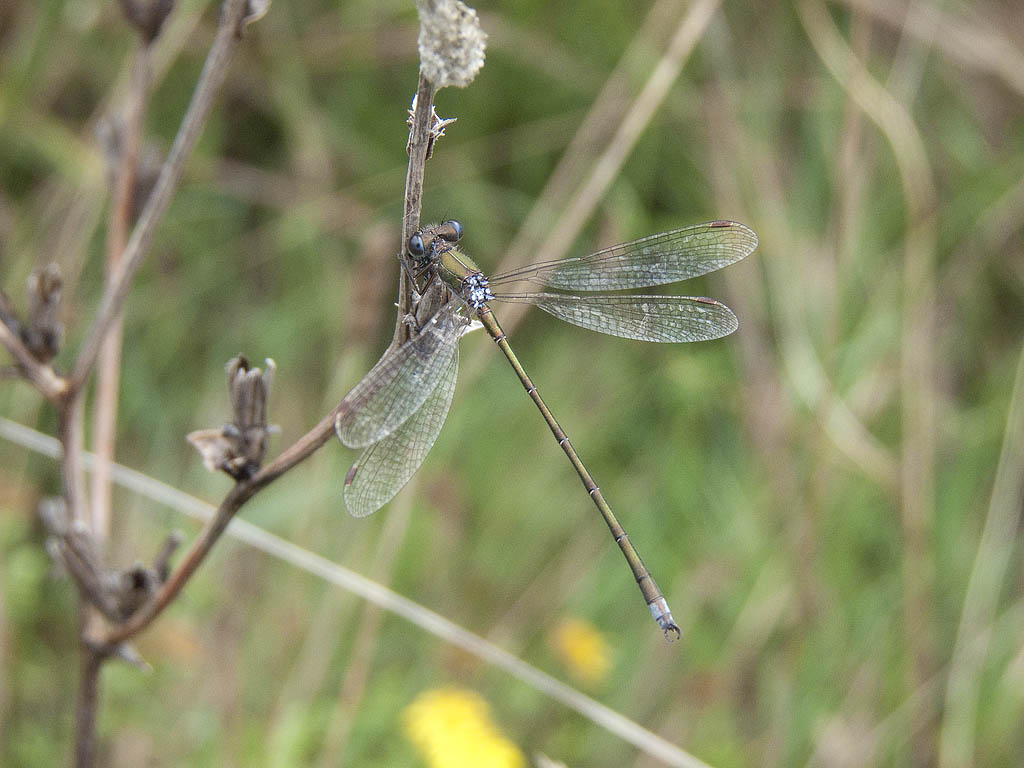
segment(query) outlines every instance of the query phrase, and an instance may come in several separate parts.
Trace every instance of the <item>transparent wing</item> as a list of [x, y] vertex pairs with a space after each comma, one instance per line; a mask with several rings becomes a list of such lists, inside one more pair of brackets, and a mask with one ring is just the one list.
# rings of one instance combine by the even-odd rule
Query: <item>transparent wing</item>
[[386, 352], [374, 367], [344, 398], [335, 425], [337, 434], [342, 443], [351, 448], [364, 448], [378, 442], [398, 428], [418, 410], [448, 370], [456, 350], [458, 339], [467, 322], [452, 304], [446, 304], [429, 320], [416, 337], [398, 348]]
[[758, 243], [757, 235], [747, 226], [731, 221], [713, 221], [642, 238], [631, 242], [610, 247], [585, 256], [538, 263], [489, 277], [491, 286], [521, 281], [558, 289], [591, 291], [641, 288], [677, 282], [715, 271], [742, 259], [754, 251]]
[[560, 319], [587, 329], [614, 336], [653, 342], [690, 342], [716, 339], [731, 333], [738, 328], [738, 319], [728, 307], [710, 298], [651, 295], [587, 295], [583, 296], [549, 293], [500, 294], [496, 301], [531, 304]]
[[349, 471], [344, 490], [345, 505], [351, 515], [358, 517], [368, 516], [392, 499], [418, 470], [441, 431], [451, 404], [457, 377], [458, 356], [457, 350], [437, 385], [418, 410], [394, 431], [367, 449]]

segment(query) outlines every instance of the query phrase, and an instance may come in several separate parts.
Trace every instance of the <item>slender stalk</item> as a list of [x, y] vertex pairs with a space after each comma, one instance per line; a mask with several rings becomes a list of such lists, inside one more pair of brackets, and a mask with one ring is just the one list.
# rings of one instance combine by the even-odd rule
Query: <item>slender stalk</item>
[[[116, 435], [117, 409], [123, 336], [123, 313], [118, 313], [101, 345], [98, 359], [95, 410], [93, 420], [93, 450], [96, 460], [91, 487], [92, 532], [99, 546], [109, 537], [112, 489], [111, 470]], [[114, 185], [107, 235], [107, 281], [111, 281], [120, 266], [128, 237], [132, 212], [135, 207], [134, 190], [138, 171], [144, 121], [150, 84], [150, 42], [141, 42], [133, 67], [131, 86], [124, 112], [125, 119], [121, 133], [119, 164]]]
[[95, 765], [97, 756], [96, 719], [98, 707], [98, 687], [100, 671], [106, 656], [83, 644], [80, 651], [80, 663], [79, 682], [75, 710], [75, 730], [76, 734], [75, 751], [75, 768], [89, 768]]
[[[412, 234], [420, 228], [424, 176], [430, 141], [433, 111], [433, 101], [437, 88], [420, 72], [409, 140], [409, 161], [407, 173], [401, 243], [404, 250]], [[407, 340], [408, 326], [405, 322], [406, 315], [410, 310], [414, 286], [406, 270], [402, 269], [399, 276], [399, 302], [393, 344], [397, 345]], [[400, 258], [405, 258], [404, 251]]]
[[83, 453], [84, 413], [84, 396], [75, 396], [64, 402], [58, 413], [58, 433], [63, 452], [63, 459], [61, 463], [63, 496], [71, 521], [87, 522], [88, 517], [86, 510], [86, 488], [82, 458]]

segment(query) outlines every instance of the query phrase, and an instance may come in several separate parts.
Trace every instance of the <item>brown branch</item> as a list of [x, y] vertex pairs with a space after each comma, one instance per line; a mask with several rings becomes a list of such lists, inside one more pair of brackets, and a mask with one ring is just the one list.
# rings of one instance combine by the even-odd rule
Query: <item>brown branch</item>
[[[87, 592], [80, 590], [80, 630], [79, 634], [80, 668], [75, 714], [75, 768], [92, 768], [96, 763], [96, 726], [99, 674], [105, 655], [87, 641], [87, 629], [98, 624], [97, 603], [92, 603]], [[59, 437], [63, 451], [61, 466], [63, 497], [70, 525], [84, 524], [86, 491], [83, 460], [83, 425], [85, 400], [84, 392], [73, 393], [57, 407]]]
[[406, 184], [402, 236], [403, 242], [419, 229], [426, 161], [431, 144], [431, 133], [433, 110], [433, 100], [436, 93], [436, 86], [420, 73], [417, 89], [409, 143], [409, 160]]
[[313, 428], [251, 478], [237, 483], [223, 500], [214, 515], [201, 532], [175, 570], [162, 585], [152, 600], [146, 604], [126, 622], [110, 630], [104, 637], [95, 639], [98, 645], [109, 647], [118, 645], [136, 634], [150, 624], [179, 593], [223, 533], [232, 518], [252, 496], [311, 455], [333, 437], [335, 420], [340, 410], [340, 406], [326, 416]]
[[97, 748], [96, 739], [96, 719], [97, 711], [99, 674], [106, 656], [83, 644], [80, 650], [80, 660], [79, 683], [75, 709], [75, 730], [76, 734], [75, 755], [75, 767], [82, 768], [95, 765]]
[[[409, 153], [401, 242], [401, 259], [407, 258], [406, 250], [409, 239], [420, 227], [424, 174], [431, 142], [431, 130], [433, 119], [433, 99], [437, 89], [421, 72], [419, 77], [408, 147]], [[405, 317], [410, 308], [413, 285], [407, 270], [401, 269], [399, 277], [399, 288], [398, 313], [393, 343], [397, 345], [405, 341], [408, 328]]]
[[[131, 224], [132, 213], [138, 206], [133, 193], [138, 172], [144, 122], [149, 93], [151, 37], [147, 37], [138, 49], [133, 67], [130, 89], [125, 105], [123, 124], [116, 127], [120, 134], [118, 143], [119, 151], [107, 236], [107, 280], [109, 284], [121, 264]], [[93, 451], [96, 458], [91, 487], [91, 530], [98, 544], [104, 542], [109, 536], [112, 490], [111, 467], [114, 455], [123, 335], [123, 313], [118, 312], [100, 348], [97, 371], [95, 411], [93, 417]]]
[[58, 409], [58, 438], [61, 442], [63, 454], [61, 465], [63, 496], [68, 512], [69, 519], [73, 522], [85, 522], [85, 487], [83, 457], [83, 442], [84, 396], [73, 396], [62, 404]]
[[228, 70], [228, 65], [241, 38], [241, 29], [247, 5], [246, 0], [225, 0], [218, 29], [188, 110], [155, 186], [123, 253], [122, 260], [107, 286], [94, 322], [80, 351], [70, 378], [72, 392], [80, 391], [94, 366], [102, 343], [121, 312], [133, 278], [152, 244], [157, 225], [165, 212], [184, 172], [185, 165], [199, 137]]

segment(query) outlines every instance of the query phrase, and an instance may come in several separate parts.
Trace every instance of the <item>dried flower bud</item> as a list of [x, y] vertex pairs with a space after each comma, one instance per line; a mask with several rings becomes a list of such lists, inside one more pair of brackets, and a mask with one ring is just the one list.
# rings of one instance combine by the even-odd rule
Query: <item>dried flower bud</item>
[[125, 570], [108, 572], [106, 576], [107, 590], [113, 599], [119, 619], [123, 621], [128, 619], [154, 596], [161, 584], [168, 578], [170, 558], [182, 542], [181, 533], [173, 532], [168, 536], [151, 566], [147, 567], [140, 562]]
[[59, 308], [62, 286], [62, 280], [57, 264], [51, 264], [42, 269], [34, 271], [28, 278], [29, 317], [27, 326], [21, 332], [24, 343], [36, 359], [42, 362], [48, 362], [58, 353], [63, 339], [63, 327], [59, 319]]
[[110, 574], [103, 572], [94, 536], [84, 523], [70, 520], [64, 499], [57, 497], [41, 500], [38, 511], [41, 519], [50, 534], [46, 548], [57, 566], [73, 579], [82, 597], [109, 619], [115, 621], [119, 619], [116, 600], [112, 594]]
[[116, 602], [118, 615], [121, 620], [125, 620], [129, 618], [155, 594], [160, 584], [160, 580], [155, 570], [148, 569], [140, 562], [129, 568], [111, 575], [111, 590]]
[[267, 403], [273, 376], [276, 366], [271, 358], [266, 360], [267, 372], [251, 367], [247, 359], [239, 355], [227, 364], [228, 389], [233, 412], [233, 421], [221, 428], [194, 431], [187, 436], [188, 441], [198, 450], [208, 471], [222, 470], [237, 480], [248, 479], [258, 470], [266, 453], [271, 428], [267, 425]]
[[[39, 515], [50, 534], [47, 543], [47, 550], [58, 566], [73, 579], [83, 599], [98, 609], [106, 618], [115, 623], [127, 620], [141, 607], [149, 601], [168, 576], [170, 558], [181, 542], [181, 534], [173, 533], [168, 537], [151, 567], [138, 563], [124, 571], [103, 568], [95, 536], [83, 522], [70, 520], [64, 500], [58, 497], [43, 499], [39, 506]], [[131, 647], [124, 649], [127, 655], [117, 654], [132, 664], [140, 660], [131, 658]]]
[[477, 12], [458, 0], [419, 0], [417, 4], [420, 20], [418, 43], [422, 74], [439, 89], [448, 86], [465, 87], [471, 83], [484, 63], [487, 36], [481, 29]]

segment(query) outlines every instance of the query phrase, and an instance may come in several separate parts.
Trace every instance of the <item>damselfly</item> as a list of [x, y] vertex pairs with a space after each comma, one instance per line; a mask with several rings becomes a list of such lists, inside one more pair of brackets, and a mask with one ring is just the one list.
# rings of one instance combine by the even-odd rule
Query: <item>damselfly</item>
[[[343, 400], [335, 424], [338, 437], [348, 447], [365, 449], [346, 477], [344, 495], [347, 508], [356, 517], [368, 516], [392, 498], [418, 469], [439, 434], [451, 402], [457, 374], [459, 337], [477, 320], [500, 347], [582, 481], [624, 555], [655, 619], [667, 636], [680, 634], [667, 602], [598, 487], [517, 358], [488, 303], [493, 302], [529, 303], [563, 320], [594, 331], [643, 341], [682, 342], [709, 340], [728, 335], [739, 326], [730, 308], [710, 298], [596, 292], [643, 288], [677, 282], [721, 269], [751, 254], [758, 244], [754, 231], [733, 221], [714, 221], [654, 235], [578, 257], [539, 263], [487, 277], [456, 245], [463, 232], [459, 222], [449, 221], [414, 233], [406, 247], [413, 258], [412, 273], [418, 289], [408, 322], [409, 340], [391, 348]], [[556, 290], [551, 292], [505, 292], [501, 288], [523, 282]], [[564, 291], [592, 292], [579, 296]]]

